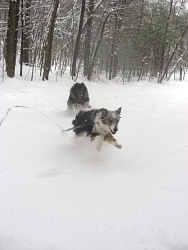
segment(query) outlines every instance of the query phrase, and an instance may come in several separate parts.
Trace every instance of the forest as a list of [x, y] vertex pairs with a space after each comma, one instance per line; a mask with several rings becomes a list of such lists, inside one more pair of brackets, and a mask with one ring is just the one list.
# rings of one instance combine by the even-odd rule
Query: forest
[[48, 80], [51, 72], [55, 71], [58, 77], [61, 77], [68, 68], [70, 70], [70, 74], [73, 80], [77, 79], [78, 75], [82, 75], [89, 81], [92, 79], [107, 80], [111, 80], [115, 78], [121, 79], [123, 84], [130, 81], [133, 78], [139, 81], [146, 77], [150, 80], [156, 78], [159, 84], [164, 80], [168, 80], [173, 76], [179, 80], [183, 80], [188, 64], [188, 8], [186, 0], [91, 0], [1, 0], [0, 13], [1, 22], [0, 25], [0, 36], [1, 42], [0, 59], [2, 67], [2, 71], [12, 79], [15, 75], [15, 69], [16, 63], [19, 64], [20, 76], [23, 76], [23, 66], [26, 65], [31, 73], [31, 82], [33, 79], [34, 74], [39, 74], [43, 81]]

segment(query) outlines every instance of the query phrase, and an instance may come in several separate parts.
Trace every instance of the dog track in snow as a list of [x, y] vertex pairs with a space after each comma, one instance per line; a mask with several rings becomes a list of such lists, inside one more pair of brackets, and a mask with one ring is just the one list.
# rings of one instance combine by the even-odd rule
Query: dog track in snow
[[0, 122], [0, 126], [1, 126], [3, 122], [7, 117], [12, 108], [28, 108], [24, 106], [11, 106], [8, 110], [6, 114], [2, 120]]
[[63, 132], [62, 128], [57, 124], [49, 117], [43, 113], [40, 112], [30, 107], [23, 106], [19, 105], [14, 105], [16, 106], [11, 106], [7, 111], [5, 116], [4, 116], [0, 122], [0, 127], [5, 120], [9, 114], [12, 109], [15, 108], [23, 108], [32, 110], [40, 114], [41, 115], [42, 115], [52, 122], [59, 128], [61, 132]]

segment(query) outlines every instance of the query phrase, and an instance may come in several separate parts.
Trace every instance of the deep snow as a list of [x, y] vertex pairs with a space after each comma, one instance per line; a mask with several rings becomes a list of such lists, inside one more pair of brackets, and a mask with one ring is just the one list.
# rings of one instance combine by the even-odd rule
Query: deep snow
[[0, 119], [2, 123], [0, 127], [0, 195], [1, 199], [0, 212], [0, 250], [188, 250], [188, 94], [188, 80], [181, 82], [172, 81], [164, 84], [159, 84], [146, 82], [133, 82], [123, 85], [119, 83], [106, 83], [85, 82], [89, 90], [92, 107], [99, 108], [104, 107], [113, 110], [122, 107], [122, 116], [119, 126], [119, 130], [115, 137], [123, 147], [118, 149], [108, 144], [103, 144], [102, 150], [98, 152], [88, 138], [82, 138], [76, 139], [72, 131], [62, 133], [61, 129], [69, 128], [74, 115], [67, 112], [66, 103], [72, 82], [67, 75], [57, 81], [45, 82], [37, 80], [31, 82], [18, 78], [12, 80], [5, 78], [4, 82], [0, 84]]

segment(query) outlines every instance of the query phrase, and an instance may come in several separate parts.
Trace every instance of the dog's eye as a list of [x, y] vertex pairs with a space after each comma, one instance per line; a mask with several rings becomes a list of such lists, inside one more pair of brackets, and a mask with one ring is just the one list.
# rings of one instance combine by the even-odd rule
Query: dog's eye
[[109, 118], [108, 121], [109, 123], [113, 123], [113, 119], [111, 118]]

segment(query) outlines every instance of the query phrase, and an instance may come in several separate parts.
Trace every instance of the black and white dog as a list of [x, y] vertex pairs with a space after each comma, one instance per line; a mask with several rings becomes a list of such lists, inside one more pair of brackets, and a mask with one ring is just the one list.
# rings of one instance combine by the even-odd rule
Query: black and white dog
[[104, 108], [85, 111], [80, 111], [72, 122], [73, 126], [74, 124], [73, 130], [77, 136], [82, 136], [85, 134], [91, 137], [91, 141], [93, 141], [97, 138], [97, 150], [99, 150], [100, 151], [102, 146], [102, 142], [105, 141], [111, 144], [120, 149], [122, 146], [116, 140], [113, 136], [118, 130], [118, 124], [120, 120], [121, 106], [119, 109], [114, 111], [110, 111]]
[[78, 112], [79, 111], [85, 108], [91, 108], [90, 104], [89, 103], [89, 95], [88, 90], [85, 84], [83, 83], [76, 83], [71, 87], [70, 92], [69, 98], [67, 102], [67, 106], [69, 110], [74, 110]]

